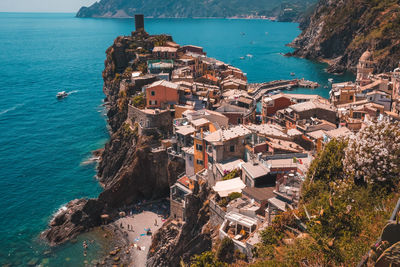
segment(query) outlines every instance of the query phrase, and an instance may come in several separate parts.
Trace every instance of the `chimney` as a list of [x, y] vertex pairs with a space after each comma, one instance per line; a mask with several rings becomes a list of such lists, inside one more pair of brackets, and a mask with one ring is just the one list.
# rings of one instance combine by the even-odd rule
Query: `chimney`
[[135, 17], [135, 29], [137, 32], [140, 31], [144, 31], [144, 15], [142, 14], [136, 14]]

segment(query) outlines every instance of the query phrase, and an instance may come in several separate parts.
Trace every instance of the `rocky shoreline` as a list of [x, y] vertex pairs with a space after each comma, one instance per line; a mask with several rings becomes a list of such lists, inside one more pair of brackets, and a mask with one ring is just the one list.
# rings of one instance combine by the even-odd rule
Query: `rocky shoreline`
[[[174, 183], [178, 173], [182, 172], [184, 167], [181, 163], [169, 160], [166, 151], [152, 153], [152, 147], [159, 142], [158, 136], [151, 134], [138, 134], [137, 130], [126, 122], [128, 110], [127, 105], [129, 96], [135, 92], [135, 88], [128, 88], [125, 94], [120, 93], [124, 86], [120, 78], [130, 61], [135, 60], [134, 66], [139, 67], [143, 62], [136, 58], [136, 53], [127, 52], [128, 48], [134, 43], [146, 48], [151, 49], [159, 38], [173, 39], [168, 36], [151, 36], [144, 32], [132, 33], [132, 36], [118, 37], [113, 44], [106, 52], [105, 69], [103, 73], [104, 85], [103, 90], [106, 96], [108, 123], [110, 127], [110, 139], [103, 150], [99, 150], [94, 153], [94, 157], [99, 157], [98, 170], [98, 179], [104, 189], [96, 199], [76, 199], [71, 201], [55, 215], [49, 223], [49, 228], [40, 235], [52, 246], [60, 245], [74, 238], [81, 233], [89, 231], [97, 227], [111, 227], [110, 224], [120, 218], [120, 211], [143, 200], [159, 199], [168, 195], [170, 185]], [[128, 256], [120, 256], [119, 262], [129, 263], [130, 259]], [[117, 239], [121, 237], [116, 231]], [[122, 252], [123, 248], [119, 248]]]

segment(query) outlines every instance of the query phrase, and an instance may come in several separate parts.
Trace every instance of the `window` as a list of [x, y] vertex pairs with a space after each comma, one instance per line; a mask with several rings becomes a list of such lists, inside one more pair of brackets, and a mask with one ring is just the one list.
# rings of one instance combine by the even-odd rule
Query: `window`
[[199, 165], [203, 165], [203, 161], [201, 160], [196, 160], [196, 163]]
[[349, 100], [353, 100], [353, 96], [352, 94], [349, 98]]
[[237, 120], [238, 124], [241, 124], [241, 118], [238, 118]]
[[151, 91], [151, 96], [155, 96], [155, 91]]
[[230, 147], [230, 152], [235, 152], [235, 147], [236, 146], [232, 145]]
[[203, 149], [202, 145], [198, 144], [196, 144], [196, 150], [201, 151], [202, 151], [202, 147]]
[[192, 156], [189, 156], [189, 161], [192, 161]]
[[157, 100], [154, 100], [154, 105], [157, 105]]

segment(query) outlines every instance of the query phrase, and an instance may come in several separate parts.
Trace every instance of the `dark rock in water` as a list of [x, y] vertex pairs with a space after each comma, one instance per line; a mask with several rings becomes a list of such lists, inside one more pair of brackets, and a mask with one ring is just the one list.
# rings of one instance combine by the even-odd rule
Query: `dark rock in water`
[[60, 210], [53, 219], [49, 222], [50, 228], [43, 232], [41, 236], [49, 241], [51, 246], [60, 244], [70, 239], [75, 237], [80, 233], [98, 225], [101, 223], [100, 215], [105, 205], [96, 199], [77, 199], [68, 203], [65, 210]]

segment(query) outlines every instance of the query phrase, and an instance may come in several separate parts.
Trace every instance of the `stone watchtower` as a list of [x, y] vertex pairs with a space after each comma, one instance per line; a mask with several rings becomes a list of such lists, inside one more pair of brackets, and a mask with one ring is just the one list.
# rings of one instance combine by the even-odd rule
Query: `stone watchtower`
[[135, 30], [136, 32], [143, 31], [144, 31], [144, 15], [142, 14], [136, 14], [135, 17]]

